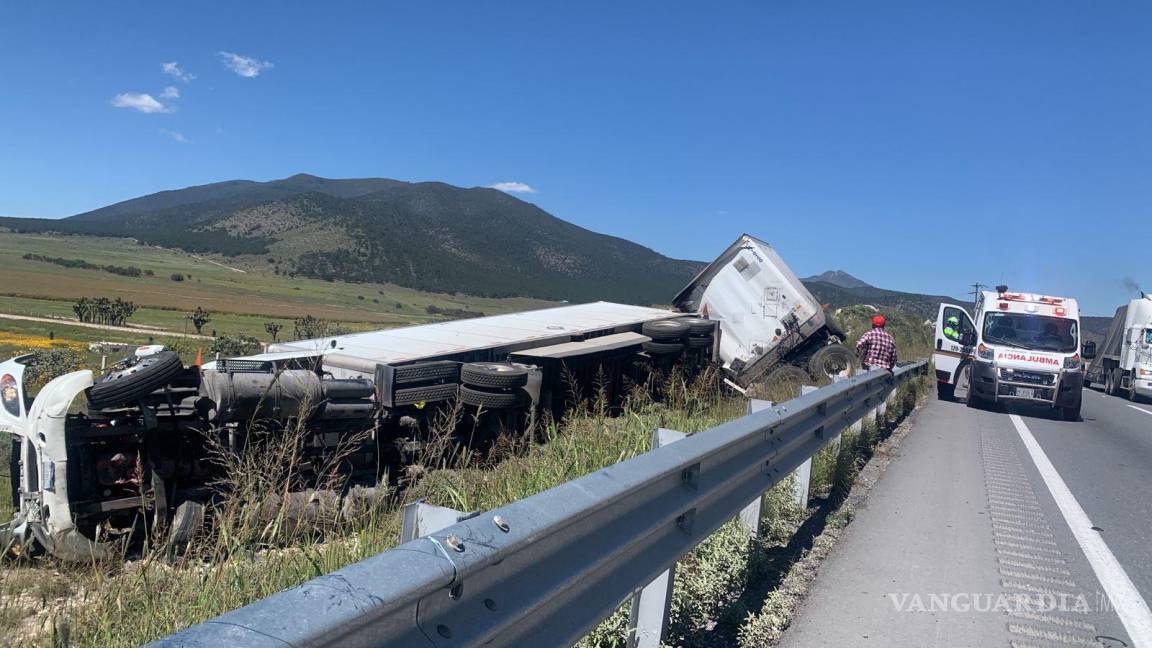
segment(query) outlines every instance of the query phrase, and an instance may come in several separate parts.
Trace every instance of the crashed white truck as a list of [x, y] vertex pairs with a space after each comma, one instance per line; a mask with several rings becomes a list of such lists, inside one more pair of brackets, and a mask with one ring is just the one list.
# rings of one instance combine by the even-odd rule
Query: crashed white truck
[[[351, 437], [356, 447], [341, 449], [339, 486], [312, 484], [338, 514], [357, 496], [370, 496], [389, 466], [401, 465], [429, 428], [431, 418], [448, 406], [468, 408], [493, 427], [517, 425], [543, 413], [560, 414], [577, 384], [618, 403], [628, 383], [677, 365], [689, 373], [718, 364], [728, 384], [738, 390], [767, 379], [810, 381], [852, 370], [856, 359], [819, 304], [768, 244], [745, 234], [675, 297], [673, 310], [601, 302], [271, 345], [266, 353], [184, 368], [177, 353], [166, 351], [130, 358], [98, 377], [90, 371], [75, 371], [48, 382], [33, 399], [23, 383], [30, 355], [0, 363], [0, 431], [11, 434], [14, 519], [0, 529], [0, 537], [10, 554], [47, 552], [63, 559], [85, 560], [110, 554], [118, 539], [140, 538], [144, 529], [167, 529], [167, 542], [183, 544], [201, 525], [219, 494], [220, 465], [211, 451], [240, 452], [258, 423], [263, 434], [279, 425], [306, 432], [299, 469], [302, 480]], [[318, 491], [303, 490], [304, 502], [315, 501]]]

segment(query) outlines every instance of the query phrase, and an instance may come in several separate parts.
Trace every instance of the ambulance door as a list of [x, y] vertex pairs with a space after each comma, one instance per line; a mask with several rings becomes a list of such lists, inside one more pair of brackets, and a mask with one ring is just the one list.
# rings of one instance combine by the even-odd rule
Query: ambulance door
[[960, 306], [945, 303], [940, 305], [935, 326], [935, 348], [933, 356], [938, 384], [956, 385], [957, 371], [965, 360], [971, 358], [973, 351], [971, 344], [975, 338], [975, 327], [969, 314]]

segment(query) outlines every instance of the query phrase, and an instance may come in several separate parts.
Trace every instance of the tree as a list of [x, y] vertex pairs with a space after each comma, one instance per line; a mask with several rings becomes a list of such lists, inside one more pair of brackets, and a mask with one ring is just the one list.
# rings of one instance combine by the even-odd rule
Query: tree
[[190, 313], [186, 316], [192, 323], [196, 330], [196, 334], [200, 334], [203, 327], [212, 320], [210, 313], [201, 307], [197, 307], [196, 311]]
[[236, 337], [222, 336], [215, 339], [212, 345], [212, 351], [219, 354], [223, 357], [231, 357], [247, 355], [258, 352], [262, 349], [262, 344], [256, 337], [241, 335]]
[[311, 315], [306, 315], [305, 317], [294, 320], [294, 335], [297, 340], [323, 337], [332, 334], [333, 325], [329, 321], [315, 317]]
[[264, 326], [266, 332], [270, 334], [274, 343], [278, 341], [278, 335], [283, 326], [281, 323], [273, 322], [267, 322]]

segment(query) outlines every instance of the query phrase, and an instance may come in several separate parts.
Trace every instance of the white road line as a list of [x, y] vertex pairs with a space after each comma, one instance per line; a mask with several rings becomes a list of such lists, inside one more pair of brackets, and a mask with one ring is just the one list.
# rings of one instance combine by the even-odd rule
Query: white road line
[[1127, 406], [1138, 411], [1142, 412], [1146, 414], [1152, 415], [1152, 411], [1150, 411], [1140, 407], [1134, 405], [1128, 404]]
[[1136, 646], [1152, 647], [1152, 611], [1101, 537], [1092, 528], [1092, 523], [1026, 425], [1018, 415], [1011, 413], [1010, 418], [1063, 516], [1110, 600], [1125, 629]]

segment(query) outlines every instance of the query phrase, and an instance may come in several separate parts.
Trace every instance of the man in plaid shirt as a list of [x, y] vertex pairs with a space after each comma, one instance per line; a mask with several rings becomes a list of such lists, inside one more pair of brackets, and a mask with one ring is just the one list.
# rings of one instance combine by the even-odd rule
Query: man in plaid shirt
[[886, 320], [882, 315], [875, 315], [872, 319], [873, 328], [861, 337], [857, 343], [856, 349], [861, 358], [865, 370], [881, 368], [891, 371], [897, 362], [897, 352], [894, 340], [885, 330]]

